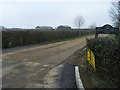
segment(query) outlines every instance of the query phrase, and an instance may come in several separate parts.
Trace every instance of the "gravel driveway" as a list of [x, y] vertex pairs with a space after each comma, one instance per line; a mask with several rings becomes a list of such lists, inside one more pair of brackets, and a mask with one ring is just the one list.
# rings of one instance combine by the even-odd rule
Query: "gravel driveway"
[[[66, 62], [68, 57], [69, 58], [73, 53], [82, 48], [86, 45], [86, 38], [85, 38], [86, 37], [81, 38], [73, 40], [61, 42], [51, 44], [43, 45], [39, 45], [32, 47], [26, 48], [22, 48], [17, 50], [17, 48], [12, 50], [8, 49], [8, 52], [3, 50], [4, 52], [2, 56], [2, 63], [3, 73], [2, 71], [3, 77], [1, 77], [3, 82], [2, 84], [3, 88], [47, 88], [53, 88], [57, 87], [54, 81], [59, 73], [58, 71], [62, 68], [62, 65], [60, 64], [64, 64], [65, 60]], [[91, 38], [93, 36], [88, 36], [87, 38]]]

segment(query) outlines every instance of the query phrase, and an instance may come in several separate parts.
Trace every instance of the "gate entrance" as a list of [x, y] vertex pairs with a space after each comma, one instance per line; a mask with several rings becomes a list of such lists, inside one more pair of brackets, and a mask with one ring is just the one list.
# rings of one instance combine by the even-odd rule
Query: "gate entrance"
[[112, 34], [119, 35], [119, 28], [115, 28], [108, 24], [107, 24], [102, 27], [96, 27], [96, 31], [95, 38], [99, 37], [98, 36], [98, 34]]

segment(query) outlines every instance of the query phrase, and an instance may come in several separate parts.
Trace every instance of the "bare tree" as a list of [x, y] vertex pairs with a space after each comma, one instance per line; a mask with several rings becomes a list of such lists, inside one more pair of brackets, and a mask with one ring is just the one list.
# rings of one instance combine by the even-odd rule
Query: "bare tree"
[[120, 1], [119, 0], [116, 2], [112, 2], [112, 6], [110, 10], [110, 16], [114, 25], [115, 26], [120, 28]]
[[81, 16], [77, 16], [74, 20], [74, 24], [77, 28], [78, 27], [79, 30], [80, 28], [84, 23], [85, 21], [83, 17]]
[[96, 26], [96, 24], [94, 23], [90, 25], [89, 28], [89, 29], [94, 30], [95, 30]]

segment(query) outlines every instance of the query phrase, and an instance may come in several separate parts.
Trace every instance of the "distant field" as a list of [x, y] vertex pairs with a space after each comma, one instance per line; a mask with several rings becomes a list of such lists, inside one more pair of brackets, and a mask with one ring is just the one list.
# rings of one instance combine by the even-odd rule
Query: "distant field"
[[2, 31], [2, 48], [9, 48], [23, 46], [28, 45], [41, 44], [47, 42], [53, 42], [57, 41], [66, 40], [72, 38], [76, 38], [81, 36], [95, 33], [95, 31], [93, 30], [57, 30], [59, 31], [55, 30], [43, 30], [45, 31], [41, 30], [43, 31], [39, 30], [13, 30], [15, 31], [11, 30], [6, 30], [8, 31]]

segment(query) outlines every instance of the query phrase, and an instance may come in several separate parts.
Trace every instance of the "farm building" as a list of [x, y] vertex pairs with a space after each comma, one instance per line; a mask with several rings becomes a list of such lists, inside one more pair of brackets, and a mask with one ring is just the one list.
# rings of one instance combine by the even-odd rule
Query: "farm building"
[[71, 27], [67, 25], [61, 25], [57, 27], [57, 30], [71, 30]]
[[47, 30], [54, 29], [52, 27], [48, 26], [36, 26], [35, 29], [43, 30]]

